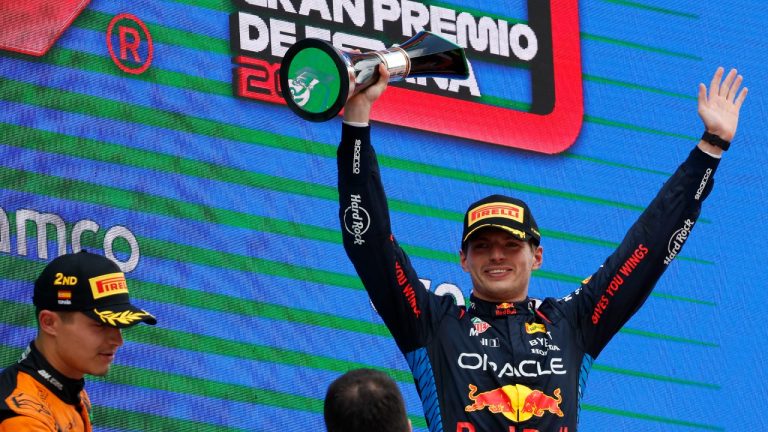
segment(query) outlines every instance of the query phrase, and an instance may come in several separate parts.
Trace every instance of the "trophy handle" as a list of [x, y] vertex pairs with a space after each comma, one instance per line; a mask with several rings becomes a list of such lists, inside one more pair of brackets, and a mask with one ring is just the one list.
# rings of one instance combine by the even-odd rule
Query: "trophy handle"
[[411, 61], [411, 66], [409, 76], [422, 76], [467, 79], [469, 75], [469, 67], [464, 49], [452, 42], [431, 32], [421, 31], [405, 42], [399, 47], [406, 52]]

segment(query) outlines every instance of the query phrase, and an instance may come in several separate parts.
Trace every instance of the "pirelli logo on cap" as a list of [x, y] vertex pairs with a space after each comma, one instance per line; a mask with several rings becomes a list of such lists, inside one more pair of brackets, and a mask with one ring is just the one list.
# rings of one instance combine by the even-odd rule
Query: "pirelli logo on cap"
[[497, 202], [493, 203], [490, 203], [479, 206], [471, 211], [468, 217], [468, 226], [471, 226], [484, 219], [491, 218], [504, 218], [516, 221], [516, 222], [523, 223], [524, 217], [524, 209], [521, 207], [513, 204], [501, 202]]
[[94, 299], [97, 299], [118, 294], [127, 294], [128, 292], [127, 284], [123, 273], [112, 273], [88, 279], [89, 280]]

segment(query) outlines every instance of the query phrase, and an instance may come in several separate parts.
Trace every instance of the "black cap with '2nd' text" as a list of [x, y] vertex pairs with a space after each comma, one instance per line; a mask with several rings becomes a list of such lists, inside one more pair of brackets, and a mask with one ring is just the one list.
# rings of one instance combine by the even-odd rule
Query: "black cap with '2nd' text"
[[34, 286], [33, 303], [37, 308], [55, 311], [78, 311], [101, 323], [120, 328], [129, 327], [142, 322], [152, 325], [156, 324], [156, 318], [148, 312], [138, 308], [130, 303], [127, 284], [124, 274], [114, 262], [105, 257], [85, 251], [63, 255], [51, 261], [44, 269], [36, 281]]

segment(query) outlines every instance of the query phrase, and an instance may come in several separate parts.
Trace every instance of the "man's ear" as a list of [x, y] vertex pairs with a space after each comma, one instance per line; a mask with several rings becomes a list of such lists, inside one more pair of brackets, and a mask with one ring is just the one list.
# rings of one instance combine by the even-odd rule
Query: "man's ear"
[[543, 247], [539, 246], [538, 245], [533, 253], [533, 261], [532, 270], [535, 270], [540, 269], [543, 263]]
[[466, 261], [467, 261], [467, 256], [463, 250], [460, 250], [459, 253], [460, 259], [460, 263], [462, 268], [465, 272], [469, 272]]
[[48, 334], [56, 335], [57, 330], [57, 325], [60, 321], [60, 317], [54, 312], [49, 310], [41, 310], [38, 316], [40, 330]]

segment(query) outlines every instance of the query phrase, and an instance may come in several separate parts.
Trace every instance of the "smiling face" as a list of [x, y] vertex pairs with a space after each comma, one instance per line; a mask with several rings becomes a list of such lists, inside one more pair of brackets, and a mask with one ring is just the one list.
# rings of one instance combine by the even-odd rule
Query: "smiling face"
[[473, 235], [468, 241], [466, 251], [460, 251], [461, 267], [470, 274], [473, 284], [473, 292], [475, 296], [483, 300], [495, 302], [511, 302], [522, 301], [527, 297], [530, 277], [533, 270], [540, 268], [542, 261], [543, 250], [541, 246], [533, 247], [530, 243], [521, 240], [506, 231], [496, 228], [486, 228]]
[[101, 376], [107, 373], [117, 350], [123, 343], [121, 330], [98, 322], [79, 312], [55, 312], [44, 310], [40, 312], [40, 331], [37, 346], [51, 365], [68, 378], [79, 379], [86, 374]]

